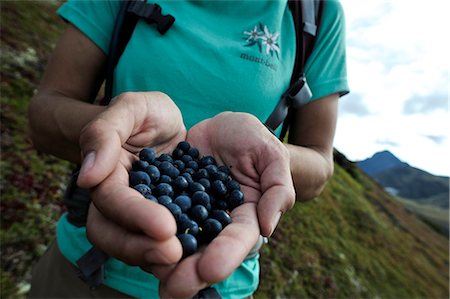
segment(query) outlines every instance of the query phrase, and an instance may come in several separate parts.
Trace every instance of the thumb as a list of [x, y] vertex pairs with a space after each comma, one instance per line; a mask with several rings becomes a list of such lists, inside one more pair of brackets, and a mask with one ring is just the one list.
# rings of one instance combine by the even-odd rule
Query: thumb
[[111, 173], [118, 163], [122, 146], [122, 142], [119, 134], [111, 126], [108, 122], [103, 119], [96, 119], [85, 127], [80, 134], [80, 145], [82, 157], [82, 163], [77, 182], [80, 187], [85, 188], [92, 188], [102, 181]]

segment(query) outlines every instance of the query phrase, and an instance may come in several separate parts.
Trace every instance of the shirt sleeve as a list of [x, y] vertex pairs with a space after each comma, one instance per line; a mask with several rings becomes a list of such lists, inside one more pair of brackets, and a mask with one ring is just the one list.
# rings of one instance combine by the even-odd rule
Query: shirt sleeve
[[349, 92], [349, 88], [347, 79], [346, 58], [346, 50], [345, 21], [343, 8], [341, 4], [338, 0], [328, 0], [324, 1], [322, 20], [318, 32], [313, 50], [305, 65], [305, 76], [313, 95], [310, 101], [312, 101], [333, 93], [338, 93], [341, 97]]
[[108, 53], [109, 45], [113, 30], [116, 17], [120, 8], [121, 1], [93, 0], [69, 0], [60, 7], [57, 12], [60, 17], [65, 21], [70, 23], [76, 27], [91, 40], [106, 54]]

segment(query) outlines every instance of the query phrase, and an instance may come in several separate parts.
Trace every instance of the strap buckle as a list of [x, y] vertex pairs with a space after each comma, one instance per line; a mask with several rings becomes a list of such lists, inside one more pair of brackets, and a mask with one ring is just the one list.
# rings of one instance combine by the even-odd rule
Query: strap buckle
[[288, 109], [292, 107], [292, 108], [296, 109], [308, 103], [312, 96], [312, 93], [308, 85], [304, 76], [301, 76], [300, 79], [293, 83], [285, 93], [281, 97], [277, 105], [265, 122], [264, 124], [269, 128], [275, 131], [278, 127], [285, 119], [288, 113]]
[[149, 4], [144, 1], [132, 1], [127, 11], [145, 19], [148, 24], [156, 24], [157, 28], [160, 34], [165, 34], [175, 21], [175, 19], [171, 14], [163, 15], [162, 10], [160, 5], [156, 4]]
[[305, 77], [301, 76], [295, 83], [290, 86], [288, 90], [284, 93], [282, 97], [286, 97], [287, 106], [296, 109], [308, 103], [312, 96], [312, 93], [307, 82]]

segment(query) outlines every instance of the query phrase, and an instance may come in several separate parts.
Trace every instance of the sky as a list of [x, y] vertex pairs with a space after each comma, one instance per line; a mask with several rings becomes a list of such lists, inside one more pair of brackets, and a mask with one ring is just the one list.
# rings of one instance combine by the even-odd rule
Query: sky
[[339, 114], [335, 142], [335, 147], [352, 161], [363, 160], [382, 150], [389, 150], [401, 160], [411, 165], [436, 175], [450, 176], [450, 140], [449, 85], [450, 28], [449, 15], [450, 1], [446, 0], [341, 0], [346, 18], [347, 60], [347, 70], [351, 93], [340, 100]]

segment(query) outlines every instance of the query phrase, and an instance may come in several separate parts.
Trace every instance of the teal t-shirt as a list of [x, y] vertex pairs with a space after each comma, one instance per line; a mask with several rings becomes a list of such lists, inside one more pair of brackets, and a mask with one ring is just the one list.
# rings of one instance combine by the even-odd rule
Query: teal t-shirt
[[[176, 20], [173, 26], [162, 36], [154, 26], [140, 20], [116, 68], [114, 80], [114, 96], [126, 91], [160, 91], [168, 94], [181, 110], [185, 124], [188, 129], [200, 121], [224, 111], [235, 111], [251, 113], [263, 121], [269, 116], [283, 92], [287, 89], [292, 74], [296, 50], [294, 22], [286, 1], [261, 0], [223, 1], [160, 0], [160, 4], [164, 14], [171, 14]], [[344, 15], [339, 1], [325, 1], [323, 15], [314, 50], [305, 67], [305, 73], [313, 95], [311, 102], [332, 93], [345, 94], [348, 90], [346, 74]], [[78, 28], [107, 54], [116, 15], [120, 5], [119, 1], [80, 0], [67, 2], [58, 11], [60, 16]], [[107, 263], [105, 284], [129, 295], [141, 298], [157, 298], [158, 281], [152, 275], [111, 258]], [[223, 298], [245, 298], [256, 290], [259, 280], [259, 261], [255, 258], [246, 261], [225, 281], [215, 286]], [[90, 248], [91, 244], [87, 241], [84, 228], [76, 228], [69, 223], [64, 215], [57, 225], [57, 240], [62, 253], [73, 263]]]

